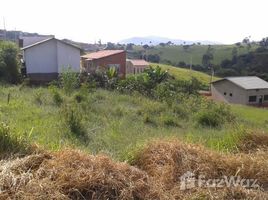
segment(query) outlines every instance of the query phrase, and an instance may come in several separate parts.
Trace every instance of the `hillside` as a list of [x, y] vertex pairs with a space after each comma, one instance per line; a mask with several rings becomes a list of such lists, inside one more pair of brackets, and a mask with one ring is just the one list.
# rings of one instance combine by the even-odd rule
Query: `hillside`
[[120, 44], [127, 44], [131, 43], [137, 45], [142, 45], [140, 44], [146, 45], [144, 44], [153, 45], [158, 45], [161, 43], [166, 43], [171, 42], [176, 45], [188, 44], [199, 43], [207, 45], [211, 44], [219, 44], [219, 43], [206, 40], [206, 41], [199, 40], [195, 41], [191, 41], [179, 39], [175, 39], [163, 37], [155, 36], [148, 36], [146, 37], [134, 37], [126, 39], [119, 41]]
[[[140, 53], [149, 55], [150, 54], [156, 54], [160, 56], [160, 61], [161, 63], [169, 61], [173, 64], [171, 65], [178, 65], [180, 61], [181, 62], [185, 62], [186, 64], [190, 64], [192, 60], [192, 64], [197, 65], [201, 65], [202, 63], [202, 58], [203, 56], [206, 52], [208, 48], [208, 45], [198, 45], [190, 46], [186, 51], [185, 48], [181, 45], [176, 45], [174, 46], [155, 46], [150, 48], [145, 51], [142, 46], [133, 46], [134, 50], [128, 52], [128, 56], [131, 57], [135, 57], [139, 55]], [[231, 59], [232, 57], [232, 52], [235, 45], [211, 45], [214, 50], [214, 59], [212, 62], [215, 64], [219, 64], [225, 59]], [[243, 47], [238, 48], [238, 55], [244, 54], [248, 52], [247, 48], [242, 46]], [[258, 47], [253, 45], [250, 50], [253, 50], [257, 48]]]
[[[177, 79], [184, 80], [190, 80], [192, 76], [193, 77], [197, 79], [204, 85], [208, 87], [211, 81], [211, 76], [205, 73], [193, 70], [186, 69], [184, 68], [176, 67], [169, 65], [153, 63], [149, 64], [155, 67], [158, 66], [159, 66], [164, 70], [166, 70]], [[214, 80], [220, 79], [217, 77], [213, 77], [213, 81]]]

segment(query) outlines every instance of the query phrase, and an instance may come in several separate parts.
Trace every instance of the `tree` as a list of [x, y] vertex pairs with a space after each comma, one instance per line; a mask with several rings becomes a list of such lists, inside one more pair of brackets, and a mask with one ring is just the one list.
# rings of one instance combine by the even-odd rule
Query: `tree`
[[144, 49], [148, 49], [149, 47], [150, 46], [146, 44], [144, 45], [143, 46]]
[[133, 45], [135, 44], [131, 43], [128, 43], [126, 46], [126, 50], [133, 50]]
[[20, 65], [18, 57], [19, 50], [15, 43], [9, 42], [7, 42], [3, 41], [5, 42], [0, 42], [0, 79], [1, 79], [10, 83], [18, 83], [20, 79]]
[[238, 54], [238, 51], [236, 47], [235, 46], [232, 50], [232, 54], [233, 58], [236, 58]]
[[149, 54], [147, 57], [147, 61], [155, 63], [159, 63], [160, 59], [160, 56], [157, 54]]

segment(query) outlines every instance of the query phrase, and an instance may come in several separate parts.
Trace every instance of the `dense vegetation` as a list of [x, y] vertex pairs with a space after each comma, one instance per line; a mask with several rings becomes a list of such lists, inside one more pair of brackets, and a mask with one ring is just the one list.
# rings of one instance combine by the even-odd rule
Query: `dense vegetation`
[[0, 41], [0, 81], [5, 81], [11, 83], [18, 83], [20, 79], [20, 66], [18, 58], [19, 49], [18, 48], [14, 43], [10, 42]]

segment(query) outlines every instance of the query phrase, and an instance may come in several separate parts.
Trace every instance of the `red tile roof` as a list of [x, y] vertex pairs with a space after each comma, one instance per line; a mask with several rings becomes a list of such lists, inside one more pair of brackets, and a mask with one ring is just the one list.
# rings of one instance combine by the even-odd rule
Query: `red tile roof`
[[110, 56], [116, 54], [124, 52], [124, 50], [101, 50], [101, 51], [90, 53], [83, 56], [81, 57], [84, 58], [91, 60], [98, 59], [100, 59], [101, 58]]
[[149, 63], [147, 61], [143, 60], [128, 60], [135, 66], [140, 66], [149, 65]]

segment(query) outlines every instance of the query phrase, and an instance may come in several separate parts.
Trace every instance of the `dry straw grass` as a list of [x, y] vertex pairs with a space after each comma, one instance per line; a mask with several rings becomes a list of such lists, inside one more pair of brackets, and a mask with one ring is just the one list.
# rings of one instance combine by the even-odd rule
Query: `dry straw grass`
[[[142, 150], [136, 157], [133, 163], [135, 167], [125, 163], [115, 162], [108, 157], [101, 155], [95, 156], [86, 154], [78, 151], [66, 150], [54, 153], [41, 153], [17, 159], [0, 161], [0, 199], [268, 199], [267, 187], [268, 179], [268, 159], [267, 152], [259, 151], [253, 154], [237, 153], [239, 154], [224, 154], [208, 150], [201, 146], [182, 143], [176, 140], [174, 141], [154, 141]], [[234, 175], [238, 175], [244, 178], [249, 178], [258, 179], [264, 190], [254, 189], [247, 189], [239, 187], [223, 188], [195, 188], [183, 191], [180, 190], [180, 176], [188, 171], [194, 172], [197, 175], [201, 174], [208, 178], [220, 178], [224, 175], [229, 176]]]

